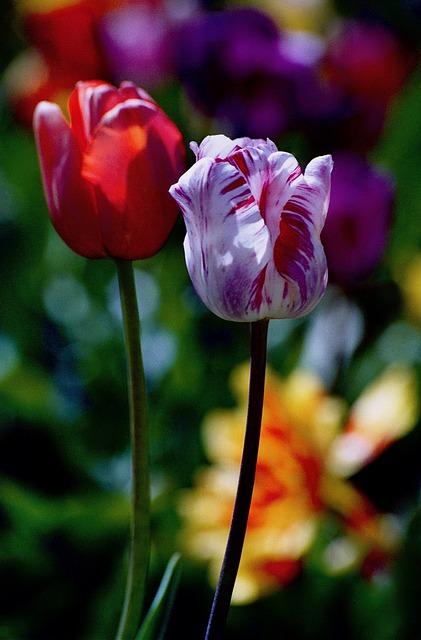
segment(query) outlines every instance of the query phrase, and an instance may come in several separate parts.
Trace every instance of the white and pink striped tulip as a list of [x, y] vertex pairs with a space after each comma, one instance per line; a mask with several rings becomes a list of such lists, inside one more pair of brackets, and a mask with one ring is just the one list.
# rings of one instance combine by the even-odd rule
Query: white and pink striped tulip
[[242, 138], [232, 140], [223, 135], [207, 136], [199, 146], [195, 142], [190, 145], [196, 156], [196, 162], [169, 190], [180, 207], [187, 230], [184, 245], [187, 268], [195, 290], [206, 306], [217, 315], [230, 321], [249, 322], [266, 319], [300, 317], [311, 311], [321, 299], [327, 285], [327, 270], [325, 254], [320, 238], [328, 208], [330, 193], [330, 178], [333, 162], [329, 155], [318, 157], [311, 161], [303, 174], [296, 159], [290, 154], [278, 150], [274, 143], [269, 140]]

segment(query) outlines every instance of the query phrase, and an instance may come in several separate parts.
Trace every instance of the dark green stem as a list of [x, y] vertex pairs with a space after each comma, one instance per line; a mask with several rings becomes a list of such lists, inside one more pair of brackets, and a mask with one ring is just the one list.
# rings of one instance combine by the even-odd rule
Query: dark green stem
[[254, 484], [259, 444], [263, 406], [266, 361], [268, 320], [251, 323], [250, 381], [249, 386], [248, 409], [243, 450], [237, 491], [227, 545], [209, 619], [206, 635], [206, 640], [221, 640], [223, 635], [228, 615], [232, 594], [239, 567], [247, 525]]
[[140, 324], [134, 277], [133, 265], [131, 261], [116, 260], [120, 292], [127, 360], [130, 415], [130, 426], [132, 457], [132, 508], [130, 556], [125, 601], [116, 640], [133, 640], [139, 628], [141, 620], [148, 572], [150, 552], [150, 483], [149, 460], [149, 437], [146, 386], [142, 358], [140, 336]]

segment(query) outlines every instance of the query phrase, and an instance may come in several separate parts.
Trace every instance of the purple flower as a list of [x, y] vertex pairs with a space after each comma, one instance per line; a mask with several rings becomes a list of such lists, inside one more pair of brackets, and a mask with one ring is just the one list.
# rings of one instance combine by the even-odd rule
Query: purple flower
[[325, 248], [329, 270], [329, 279], [343, 286], [347, 287], [370, 275], [380, 260], [386, 248], [394, 201], [394, 184], [390, 176], [376, 168], [365, 159], [353, 154], [346, 152], [334, 154], [335, 170], [332, 176], [331, 197], [328, 217], [322, 233], [322, 241]]
[[405, 44], [389, 29], [380, 23], [358, 20], [343, 20], [328, 37], [326, 48], [319, 65], [320, 86], [331, 101], [326, 100], [327, 108], [323, 111], [313, 109], [314, 100], [310, 100], [305, 132], [317, 151], [346, 148], [364, 154], [376, 144], [383, 130], [389, 107], [393, 98], [401, 89], [415, 65], [417, 57], [413, 49], [409, 45]]
[[151, 7], [149, 3], [121, 6], [107, 14], [99, 25], [99, 33], [106, 56], [115, 81], [120, 82], [128, 78], [137, 84], [150, 88], [162, 84], [174, 75], [174, 41], [176, 29], [181, 18], [177, 13], [171, 14], [160, 2]]
[[387, 105], [390, 101], [399, 91], [413, 69], [416, 62], [416, 57], [413, 49], [403, 43], [392, 30], [379, 23], [359, 20], [345, 20], [332, 35], [329, 41], [323, 63], [324, 72], [331, 82], [356, 99], [373, 102], [382, 105]]
[[[239, 9], [203, 14], [186, 23], [179, 33], [178, 56], [178, 74], [192, 104], [206, 116], [218, 120], [218, 124], [231, 136], [251, 135], [257, 137], [275, 137], [283, 133], [299, 118], [303, 105], [307, 100], [303, 98], [303, 87], [314, 85], [315, 66], [322, 54], [318, 38], [301, 34], [299, 44], [296, 38], [280, 32], [277, 26], [266, 14], [251, 8]], [[313, 103], [321, 98], [310, 91]]]
[[250, 322], [263, 319], [300, 317], [313, 309], [323, 295], [327, 280], [326, 260], [320, 238], [328, 207], [332, 164], [330, 155], [316, 158], [310, 162], [303, 174], [294, 156], [278, 150], [270, 140], [244, 138], [232, 140], [222, 135], [206, 137], [200, 146], [193, 142], [191, 146], [196, 155], [196, 162], [169, 191], [181, 208], [187, 230], [184, 247], [188, 271], [196, 292], [209, 309], [224, 319]]

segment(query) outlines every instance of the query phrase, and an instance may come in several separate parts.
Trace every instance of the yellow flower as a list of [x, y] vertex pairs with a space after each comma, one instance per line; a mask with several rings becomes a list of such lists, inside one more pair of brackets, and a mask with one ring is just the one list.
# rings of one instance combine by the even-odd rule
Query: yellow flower
[[[16, 6], [18, 10], [25, 14], [36, 13], [46, 13], [77, 5], [82, 4], [82, 0], [16, 0]], [[104, 3], [99, 0], [89, 0], [89, 3], [92, 7], [104, 5], [108, 7], [116, 6], [122, 3], [117, 0], [106, 0]]]
[[254, 6], [268, 13], [278, 23], [281, 28], [313, 32], [323, 32], [334, 13], [331, 0], [284, 0], [281, 2], [278, 0], [266, 0], [258, 2], [254, 0], [244, 0], [239, 4], [246, 4]]
[[[418, 414], [416, 378], [410, 369], [394, 365], [368, 387], [350, 410], [342, 399], [329, 395], [315, 375], [307, 371], [296, 370], [284, 381], [271, 371], [267, 372], [261, 439], [254, 492], [242, 558], [233, 596], [233, 603], [246, 603], [279, 588], [290, 581], [299, 573], [303, 558], [311, 546], [323, 517], [337, 515], [343, 524], [344, 535], [334, 540], [325, 550], [324, 561], [327, 569], [332, 572], [344, 571], [356, 566], [372, 553], [391, 554], [397, 543], [396, 527], [391, 514], [379, 514], [374, 506], [345, 479], [414, 427]], [[198, 473], [194, 488], [184, 491], [180, 500], [180, 513], [184, 520], [182, 544], [188, 554], [209, 564], [211, 582], [216, 583], [227, 538], [235, 495], [242, 448], [247, 406], [248, 366], [241, 366], [233, 372], [232, 386], [239, 403], [235, 409], [214, 411], [206, 417], [203, 427], [205, 449], [211, 464]]]
[[398, 277], [402, 292], [405, 308], [410, 318], [419, 326], [421, 325], [421, 253], [417, 253], [409, 262], [403, 272], [403, 275]]

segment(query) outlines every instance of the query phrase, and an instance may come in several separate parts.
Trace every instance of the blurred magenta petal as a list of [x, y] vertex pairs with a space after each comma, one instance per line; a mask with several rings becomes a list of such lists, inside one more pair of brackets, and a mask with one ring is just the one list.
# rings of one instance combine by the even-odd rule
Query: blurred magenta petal
[[173, 68], [172, 25], [166, 12], [162, 7], [153, 8], [139, 4], [130, 4], [116, 9], [105, 16], [100, 26], [101, 39], [115, 80], [119, 82], [125, 79], [129, 79], [140, 85], [151, 87], [163, 82], [171, 76]]
[[389, 28], [380, 22], [353, 19], [343, 21], [335, 31], [329, 41], [324, 61], [324, 70], [330, 81], [340, 87], [353, 96], [363, 99], [387, 104], [399, 91], [413, 69], [416, 62], [414, 50], [410, 47]]
[[334, 155], [335, 169], [332, 176], [331, 198], [328, 217], [322, 233], [322, 240], [325, 248], [329, 270], [329, 278], [343, 286], [349, 286], [370, 275], [382, 257], [387, 245], [394, 202], [394, 183], [391, 176], [370, 164], [366, 159], [350, 153], [338, 153]]
[[393, 99], [403, 87], [416, 65], [419, 55], [414, 45], [400, 37], [384, 24], [374, 20], [350, 19], [340, 21], [328, 35], [324, 52], [318, 64], [319, 72], [316, 95], [323, 96], [317, 108], [313, 110], [313, 100], [309, 100], [306, 118], [305, 134], [319, 153], [324, 153], [327, 147], [331, 153], [334, 149], [347, 149], [364, 155], [375, 146], [384, 129]]

